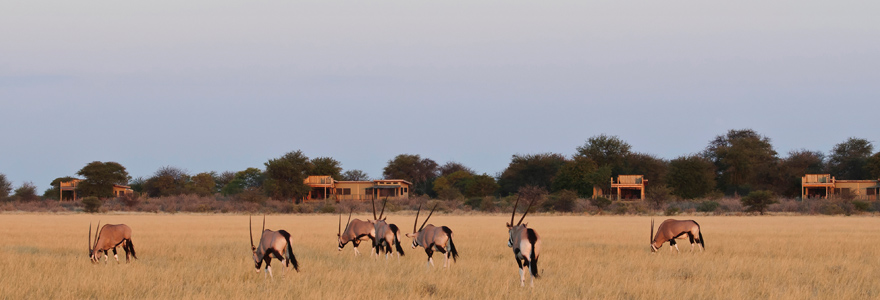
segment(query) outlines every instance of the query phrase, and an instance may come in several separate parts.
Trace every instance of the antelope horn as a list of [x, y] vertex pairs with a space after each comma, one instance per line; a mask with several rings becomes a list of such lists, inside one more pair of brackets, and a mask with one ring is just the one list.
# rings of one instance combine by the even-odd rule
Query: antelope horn
[[429, 216], [425, 219], [423, 223], [419, 229], [420, 232], [424, 227], [430, 218], [437, 206], [437, 204], [434, 205], [436, 206], [434, 206], [429, 214]]
[[654, 220], [652, 217], [651, 224], [651, 235], [649, 241], [651, 243], [653, 243], [654, 229]]
[[374, 199], [371, 199], [372, 207], [372, 212], [374, 217], [374, 221], [375, 220], [379, 219], [376, 217], [375, 210], [375, 203]]
[[92, 228], [90, 222], [89, 229], [89, 234], [88, 249], [90, 253], [92, 251], [92, 247], [91, 236], [92, 238], [91, 232]]
[[526, 210], [525, 212], [517, 224], [517, 226], [521, 224], [523, 221], [525, 217], [528, 213], [533, 204], [537, 201], [535, 200], [531, 201], [530, 201], [529, 205]]
[[420, 203], [420, 205], [417, 211], [417, 214], [415, 220], [413, 229], [413, 233], [419, 232], [416, 230], [417, 222], [418, 224], [418, 219], [421, 207], [422, 207], [422, 203]]
[[99, 220], [97, 227], [96, 225], [95, 234], [95, 239], [94, 243], [92, 247], [92, 249], [93, 251], [96, 247], [100, 233], [99, 234], [100, 226], [100, 222]]
[[509, 224], [510, 226], [514, 226], [513, 224], [515, 216], [516, 210], [520, 198], [521, 197], [517, 196], [517, 199], [513, 208], [513, 209], [510, 222]]
[[386, 206], [387, 202], [387, 196], [383, 202], [381, 213], [380, 212], [379, 219], [381, 219], [382, 218], [384, 214], [384, 210]]
[[350, 225], [351, 217], [353, 209], [352, 207], [350, 210], [350, 212], [347, 223], [345, 230], [349, 229]]
[[261, 233], [261, 238], [262, 236], [263, 231], [265, 231], [265, 215], [264, 213], [262, 228]]
[[252, 231], [252, 216], [249, 216], [249, 231], [251, 244], [253, 249], [255, 248], [253, 240]]
[[339, 215], [338, 235], [341, 235], [341, 212]]

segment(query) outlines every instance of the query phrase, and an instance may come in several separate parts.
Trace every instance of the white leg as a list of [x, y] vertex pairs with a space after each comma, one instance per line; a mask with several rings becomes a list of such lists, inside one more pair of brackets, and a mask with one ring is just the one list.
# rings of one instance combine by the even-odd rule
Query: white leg
[[429, 258], [429, 262], [432, 268], [433, 267], [434, 267], [433, 259], [431, 258]]
[[114, 254], [114, 257], [117, 263], [119, 263], [118, 255], [116, 254]]
[[271, 267], [268, 264], [266, 268], [268, 274], [269, 272], [270, 277], [274, 278], [274, 275], [273, 275]]
[[107, 264], [109, 260], [108, 256], [105, 252], [104, 257], [105, 261], [104, 259], [105, 264]]
[[678, 247], [678, 244], [676, 244], [675, 247], [676, 251], [680, 253], [680, 251]]
[[447, 268], [448, 266], [449, 252], [447, 251], [444, 255], [445, 258], [444, 263], [444, 268]]
[[353, 247], [354, 251], [354, 255], [356, 256], [360, 254], [358, 249], [357, 247]]
[[529, 272], [531, 279], [530, 287], [534, 287], [534, 276], [532, 275], [531, 264], [529, 264]]
[[521, 279], [521, 286], [524, 286], [524, 275], [522, 267], [521, 269], [520, 267], [519, 272]]

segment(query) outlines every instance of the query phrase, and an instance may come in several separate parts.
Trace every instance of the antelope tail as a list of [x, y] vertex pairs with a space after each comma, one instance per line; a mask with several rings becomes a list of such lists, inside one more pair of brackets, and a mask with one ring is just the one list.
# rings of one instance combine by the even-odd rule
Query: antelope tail
[[293, 263], [292, 264], [294, 268], [298, 273], [299, 270], [299, 266], [294, 254], [293, 253], [291, 244], [290, 239], [290, 235], [287, 231], [283, 230], [279, 230], [278, 232], [284, 237], [287, 243], [287, 251], [289, 263]]
[[396, 250], [401, 256], [405, 255], [402, 247], [398, 237], [399, 235], [399, 231], [398, 227], [394, 224], [390, 224], [390, 228], [394, 236], [394, 238], [393, 242], [395, 246]]
[[539, 278], [538, 272], [538, 268], [537, 264], [538, 262], [538, 258], [536, 254], [535, 244], [537, 240], [537, 236], [533, 229], [529, 228], [527, 231], [527, 237], [532, 247], [529, 256], [529, 269], [533, 277]]
[[457, 262], [458, 253], [453, 242], [451, 229], [443, 225], [442, 230], [448, 235], [449, 239], [449, 247], [448, 251], [449, 251], [453, 259], [453, 260]]
[[131, 239], [128, 239], [126, 244], [127, 244], [128, 249], [131, 254], [131, 256], [135, 258], [136, 259], [138, 259], [135, 253], [135, 250]]
[[[705, 250], [704, 240], [702, 235], [702, 231], [699, 224], [697, 224], [699, 232], [699, 240], [702, 248]], [[695, 221], [694, 223], [696, 223]]]

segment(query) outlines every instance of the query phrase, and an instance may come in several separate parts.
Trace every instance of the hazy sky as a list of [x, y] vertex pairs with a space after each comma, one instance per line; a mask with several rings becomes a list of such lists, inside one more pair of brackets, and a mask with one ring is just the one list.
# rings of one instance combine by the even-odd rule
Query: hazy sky
[[826, 152], [850, 136], [868, 139], [879, 149], [878, 110], [880, 106], [880, 1], [533, 1], [23, 1], [0, 1], [0, 169], [15, 185], [32, 180], [42, 193], [54, 178], [71, 175], [91, 161], [119, 161], [133, 177], [148, 177], [162, 166], [175, 166], [191, 172], [244, 170], [300, 148], [309, 157], [329, 156], [341, 161], [344, 169], [360, 169], [377, 178], [388, 160], [401, 153], [418, 154], [441, 163], [456, 161], [490, 175], [505, 169], [513, 154], [553, 152], [570, 155], [590, 137], [603, 133], [621, 137], [636, 150], [668, 159], [703, 150], [711, 139], [732, 129], [751, 128], [769, 137], [782, 158], [795, 148]]

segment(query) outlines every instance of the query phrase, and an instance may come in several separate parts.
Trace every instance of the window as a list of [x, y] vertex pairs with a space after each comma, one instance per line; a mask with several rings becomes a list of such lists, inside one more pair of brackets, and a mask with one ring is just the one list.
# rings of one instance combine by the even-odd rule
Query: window
[[403, 188], [402, 191], [403, 193], [407, 193], [407, 188]]

